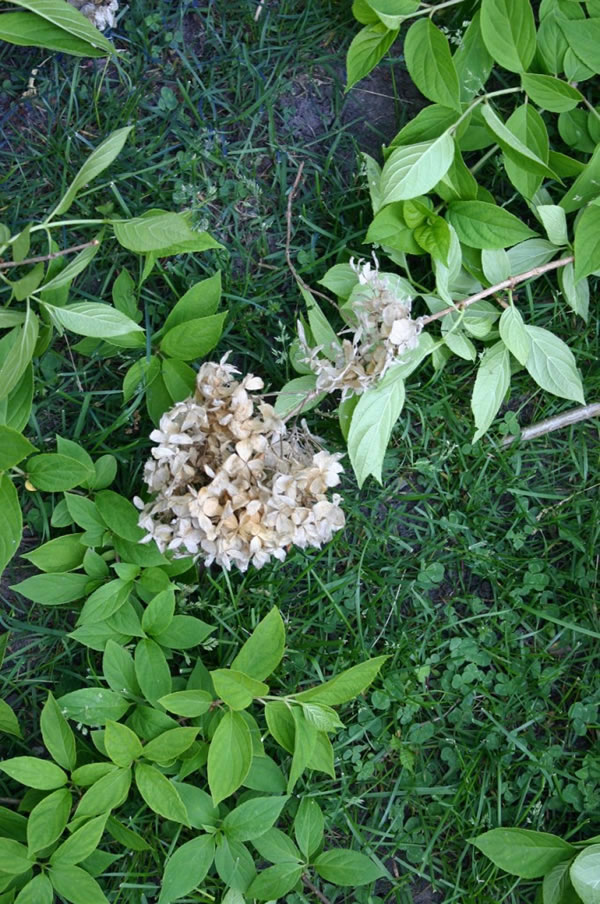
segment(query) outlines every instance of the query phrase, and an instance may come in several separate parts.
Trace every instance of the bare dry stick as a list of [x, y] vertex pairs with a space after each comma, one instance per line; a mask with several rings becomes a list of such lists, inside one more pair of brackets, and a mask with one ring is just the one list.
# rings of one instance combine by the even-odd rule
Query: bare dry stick
[[513, 289], [516, 285], [529, 279], [537, 277], [545, 273], [565, 266], [574, 261], [573, 255], [556, 261], [552, 261], [548, 263], [512, 277], [498, 284], [483, 290], [480, 292], [443, 310], [419, 319], [423, 327], [432, 322], [441, 318], [448, 314], [467, 307], [479, 300], [483, 299], [505, 289]]
[[[582, 421], [596, 417], [600, 417], [600, 403], [593, 403], [593, 404], [582, 406], [544, 420], [523, 429], [518, 439], [523, 440], [534, 439], [551, 432]], [[505, 447], [510, 445], [517, 440], [516, 436], [511, 435], [505, 437], [502, 441], [501, 446]]]
[[327, 301], [331, 304], [335, 304], [328, 296], [310, 287], [300, 276], [297, 272], [292, 262], [290, 253], [292, 229], [292, 213], [293, 201], [303, 173], [304, 163], [301, 162], [294, 182], [288, 195], [286, 220], [287, 222], [285, 252], [287, 265], [290, 271], [299, 285], [306, 291]]
[[312, 891], [322, 904], [332, 904], [329, 900], [314, 884], [308, 877], [305, 873], [302, 877], [303, 883]]
[[78, 252], [90, 247], [97, 246], [100, 242], [96, 239], [88, 242], [45, 255], [35, 257], [16, 262], [0, 262], [0, 269], [6, 269], [53, 260], [59, 257]]

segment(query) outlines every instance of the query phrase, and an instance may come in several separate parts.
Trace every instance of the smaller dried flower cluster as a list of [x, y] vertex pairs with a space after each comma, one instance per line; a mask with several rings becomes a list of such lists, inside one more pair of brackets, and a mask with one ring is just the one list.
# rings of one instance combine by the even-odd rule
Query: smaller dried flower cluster
[[233, 376], [239, 373], [224, 357], [220, 363], [205, 363], [199, 371], [195, 396], [178, 403], [160, 419], [160, 427], [149, 435], [156, 444], [145, 467], [144, 479], [155, 498], [145, 505], [137, 496], [133, 501], [141, 510], [139, 525], [148, 533], [144, 542], [154, 539], [161, 551], [173, 550], [176, 557], [192, 555], [209, 565], [214, 562], [230, 569], [233, 564], [244, 572], [251, 563], [260, 568], [273, 557], [283, 561], [290, 546], [319, 547], [345, 524], [338, 494], [328, 500], [327, 491], [339, 483], [341, 455], [315, 450], [315, 440], [306, 429], [290, 434], [272, 406], [253, 399], [249, 393], [263, 388], [263, 380], [250, 374], [238, 382]]
[[342, 338], [339, 353], [333, 362], [321, 356], [322, 347], [309, 347], [302, 324], [298, 324], [300, 343], [305, 362], [317, 376], [316, 392], [328, 392], [341, 390], [342, 400], [351, 394], [359, 395], [379, 381], [393, 363], [401, 362], [403, 353], [416, 347], [421, 329], [420, 321], [411, 319], [412, 297], [406, 293], [407, 283], [395, 274], [380, 274], [375, 258], [375, 267], [361, 261], [351, 264], [358, 277], [358, 284], [344, 308], [352, 325], [352, 339]]
[[80, 11], [84, 15], [101, 31], [114, 27], [116, 20], [116, 14], [118, 10], [118, 0], [68, 0], [68, 2]]

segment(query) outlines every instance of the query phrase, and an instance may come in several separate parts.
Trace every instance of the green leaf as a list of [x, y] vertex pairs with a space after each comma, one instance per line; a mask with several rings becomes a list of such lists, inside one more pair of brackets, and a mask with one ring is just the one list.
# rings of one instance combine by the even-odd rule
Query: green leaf
[[243, 783], [244, 787], [257, 791], [272, 793], [284, 793], [286, 789], [286, 781], [282, 771], [272, 758], [268, 756], [260, 756], [256, 755], [253, 758], [250, 769]]
[[324, 835], [324, 819], [321, 809], [315, 800], [308, 798], [302, 798], [294, 820], [294, 832], [297, 844], [308, 861], [313, 856], [322, 844]]
[[171, 692], [171, 674], [165, 656], [160, 647], [153, 639], [143, 639], [138, 643], [135, 653], [135, 670], [138, 683], [144, 695], [151, 703], [155, 703], [159, 698]]
[[252, 742], [249, 728], [242, 716], [236, 712], [229, 711], [225, 713], [215, 732], [210, 745], [207, 765], [209, 786], [215, 806], [230, 795], [241, 785], [249, 770], [252, 758]]
[[213, 701], [211, 694], [203, 690], [185, 690], [172, 693], [161, 697], [157, 702], [167, 710], [167, 711], [186, 718], [193, 718], [204, 714], [209, 710]]
[[483, 352], [473, 388], [471, 406], [477, 428], [471, 443], [477, 442], [485, 433], [493, 421], [503, 401], [510, 384], [510, 358], [508, 350], [503, 342], [498, 342]]
[[233, 710], [241, 710], [247, 708], [252, 702], [255, 697], [261, 697], [268, 693], [269, 689], [267, 685], [248, 676], [240, 671], [229, 669], [217, 669], [210, 673], [217, 695]]
[[600, 206], [592, 204], [586, 208], [578, 219], [575, 229], [575, 239], [574, 243], [575, 263], [574, 277], [576, 283], [600, 269]]
[[97, 687], [82, 688], [66, 694], [57, 701], [65, 715], [74, 721], [93, 726], [104, 726], [108, 720], [118, 720], [125, 714], [130, 704], [120, 695], [111, 690]]
[[[86, 160], [74, 178], [66, 192], [50, 216], [55, 216], [65, 213], [72, 204], [81, 188], [88, 184], [107, 168], [120, 153], [133, 126], [128, 126], [115, 131], [96, 148]], [[34, 1], [37, 8], [37, 0]]]
[[182, 845], [172, 854], [167, 862], [163, 878], [161, 892], [157, 904], [168, 904], [187, 895], [199, 886], [204, 879], [214, 859], [215, 845], [213, 838], [208, 835], [202, 835]]
[[33, 46], [42, 47], [52, 51], [62, 52], [82, 57], [101, 57], [106, 55], [105, 51], [94, 48], [86, 41], [66, 32], [61, 28], [29, 12], [6, 12], [2, 14], [0, 25], [0, 39], [20, 46]]
[[572, 858], [578, 850], [557, 836], [548, 833], [516, 828], [496, 828], [476, 837], [472, 843], [497, 866], [511, 874], [530, 879], [542, 876], [559, 863]]
[[50, 858], [50, 863], [61, 867], [77, 864], [84, 860], [97, 849], [105, 829], [108, 814], [106, 813], [92, 819], [79, 828], [53, 852]]
[[180, 214], [168, 212], [161, 212], [156, 215], [150, 215], [124, 220], [116, 220], [112, 222], [116, 238], [121, 245], [127, 249], [136, 253], [161, 252], [161, 256], [167, 256], [167, 249], [182, 242], [191, 242], [195, 239], [197, 234], [191, 229], [185, 217]]
[[167, 765], [179, 757], [192, 745], [196, 738], [199, 729], [192, 727], [179, 727], [165, 731], [147, 743], [142, 750], [145, 758], [162, 765]]
[[109, 305], [93, 302], [82, 302], [62, 307], [58, 307], [44, 303], [43, 306], [56, 324], [80, 335], [99, 338], [107, 338], [144, 331], [140, 326]]
[[0, 522], [0, 575], [17, 551], [22, 538], [22, 516], [17, 492], [8, 474], [0, 474], [0, 508], [2, 515]]
[[549, 139], [544, 120], [531, 104], [524, 104], [514, 110], [507, 121], [506, 126], [510, 134], [514, 136], [516, 150], [507, 143], [503, 144], [504, 156], [503, 160], [506, 172], [511, 182], [527, 200], [531, 200], [539, 189], [544, 175], [536, 161], [522, 153], [524, 145], [538, 160], [547, 161], [549, 158]]
[[347, 299], [358, 281], [358, 277], [354, 269], [348, 264], [341, 263], [329, 268], [323, 277], [316, 282], [323, 286], [340, 298]]
[[559, 249], [554, 245], [546, 240], [542, 239], [529, 239], [514, 246], [508, 250], [507, 255], [510, 265], [510, 275], [515, 276], [536, 267], [542, 266], [556, 256]]
[[396, 202], [386, 206], [378, 212], [369, 227], [366, 238], [366, 242], [376, 242], [391, 249], [405, 253], [414, 254], [423, 253], [421, 247], [415, 241], [412, 228], [407, 225], [403, 215], [404, 202]]
[[558, 9], [553, 9], [541, 19], [537, 35], [537, 44], [539, 53], [548, 71], [556, 75], [563, 71], [564, 57], [568, 47], [568, 43], [560, 27], [559, 20], [561, 15]]
[[570, 879], [575, 890], [584, 904], [600, 904], [600, 844], [593, 844], [581, 851], [570, 866]]
[[559, 283], [563, 296], [572, 309], [587, 322], [589, 314], [589, 307], [590, 291], [588, 279], [583, 279], [575, 282], [573, 263], [571, 263], [560, 269], [558, 275]]
[[189, 825], [186, 808], [178, 792], [171, 781], [154, 767], [143, 763], [138, 763], [135, 770], [136, 782], [139, 791], [142, 797], [151, 809], [159, 815], [163, 817], [185, 825]]
[[421, 93], [429, 99], [444, 106], [462, 111], [458, 76], [453, 63], [447, 38], [433, 23], [430, 18], [421, 18], [414, 22], [408, 30], [404, 44], [404, 51], [406, 66], [413, 81]]
[[531, 351], [531, 340], [526, 328], [522, 316], [516, 307], [510, 306], [504, 310], [500, 319], [499, 326], [500, 335], [502, 340], [508, 349], [514, 356], [518, 360], [521, 365], [525, 366]]
[[10, 585], [12, 589], [34, 602], [46, 605], [60, 605], [76, 601], [85, 595], [90, 581], [86, 574], [60, 573], [58, 574], [46, 574], [36, 575], [15, 585]]
[[243, 843], [231, 841], [223, 837], [217, 847], [215, 854], [215, 866], [220, 879], [233, 891], [245, 892], [255, 876], [256, 872], [253, 859], [248, 849]]
[[564, 209], [557, 205], [539, 205], [536, 209], [539, 216], [543, 224], [549, 239], [553, 244], [560, 246], [568, 244], [568, 233], [566, 217]]
[[326, 881], [339, 886], [359, 886], [373, 882], [385, 875], [385, 871], [364, 854], [348, 849], [334, 849], [320, 854], [314, 861], [314, 866], [318, 874]]
[[373, 682], [388, 656], [380, 656], [365, 661], [342, 672], [326, 682], [294, 695], [296, 700], [320, 703], [333, 706], [348, 702], [361, 694]]
[[150, 846], [142, 837], [132, 830], [124, 826], [117, 820], [111, 816], [108, 819], [106, 827], [107, 832], [120, 844], [132, 851], [144, 851], [151, 850]]
[[135, 283], [128, 270], [123, 268], [114, 282], [111, 290], [113, 304], [118, 311], [138, 323], [142, 316], [137, 307], [137, 303], [135, 291]]
[[469, 103], [485, 84], [491, 72], [493, 65], [493, 59], [486, 47], [481, 33], [480, 10], [477, 10], [463, 36], [460, 44], [453, 56], [453, 63], [459, 79], [461, 101]]
[[27, 470], [29, 479], [36, 489], [52, 492], [68, 490], [85, 482], [89, 476], [88, 468], [75, 459], [67, 456], [53, 453], [32, 456], [27, 463]]
[[50, 691], [40, 717], [40, 726], [45, 746], [55, 762], [65, 769], [74, 770], [76, 763], [76, 747], [74, 735], [53, 695]]
[[382, 170], [381, 183], [382, 203], [387, 204], [394, 201], [406, 200], [427, 194], [444, 176], [452, 164], [455, 152], [453, 136], [447, 131], [434, 140], [396, 148], [388, 158]]
[[6, 838], [0, 838], [0, 877], [3, 878], [3, 874], [7, 874], [11, 876], [17, 876], [28, 871], [34, 864], [32, 860], [28, 858], [27, 849], [22, 845], [16, 841]]
[[104, 744], [109, 757], [118, 767], [127, 768], [131, 766], [132, 762], [142, 756], [143, 750], [141, 743], [135, 733], [127, 726], [111, 720], [107, 720], [104, 735]]
[[[541, 156], [527, 145], [527, 135], [525, 141], [521, 141], [518, 135], [519, 129], [511, 130], [506, 123], [506, 126], [490, 106], [484, 105], [481, 109], [481, 115], [496, 139], [497, 143], [501, 146], [509, 160], [531, 173], [553, 177], [556, 177], [545, 161], [548, 155], [547, 139]], [[523, 111], [523, 115], [536, 117], [527, 107], [518, 108]]]
[[231, 664], [232, 668], [260, 681], [269, 676], [275, 669], [282, 659], [285, 647], [285, 627], [278, 609], [274, 607], [258, 624], [250, 636], [245, 642]]
[[227, 814], [222, 824], [222, 830], [228, 839], [241, 842], [249, 840], [253, 841], [271, 829], [279, 817], [289, 797], [284, 795], [283, 797], [256, 797], [241, 804]]
[[499, 65], [512, 72], [522, 72], [528, 69], [536, 51], [536, 35], [533, 11], [528, 0], [482, 0], [481, 9], [481, 28], [483, 40], [490, 54]]
[[382, 465], [393, 427], [397, 420], [404, 405], [405, 395], [404, 382], [394, 371], [390, 371], [376, 386], [365, 391], [360, 397], [353, 414], [348, 437], [348, 453], [360, 488], [369, 475], [373, 475], [378, 482], [382, 483]]
[[510, 277], [510, 262], [507, 253], [502, 249], [491, 250], [489, 249], [483, 249], [481, 255], [482, 267], [485, 277], [492, 286], [505, 281]]
[[471, 247], [482, 249], [494, 249], [505, 248], [537, 234], [516, 217], [503, 208], [490, 203], [478, 201], [457, 201], [450, 204], [448, 210], [448, 217], [449, 221], [456, 231], [460, 240]]
[[106, 454], [99, 457], [94, 464], [95, 476], [89, 485], [91, 489], [99, 490], [109, 486], [115, 479], [117, 471], [117, 462], [115, 457], [110, 454]]
[[54, 898], [54, 893], [52, 885], [48, 877], [42, 874], [38, 874], [25, 885], [19, 893], [15, 900], [15, 904], [53, 904]]
[[[417, 9], [419, 4], [418, 0], [365, 0], [367, 5], [387, 28], [394, 29], [399, 28], [405, 16], [409, 15]], [[353, 6], [353, 13], [356, 18], [356, 3]]]
[[66, 789], [62, 788], [53, 792], [43, 799], [34, 807], [29, 816], [27, 826], [27, 837], [29, 856], [33, 856], [37, 852], [52, 845], [62, 834], [68, 822], [72, 804], [71, 793]]
[[292, 412], [299, 414], [315, 408], [327, 395], [324, 391], [311, 399], [307, 400], [308, 396], [315, 391], [316, 383], [316, 376], [312, 374], [298, 377], [287, 382], [278, 393], [274, 408], [279, 417], [285, 417]]
[[381, 23], [366, 26], [356, 34], [349, 47], [346, 60], [347, 75], [346, 82], [347, 91], [368, 74], [381, 60], [393, 44], [398, 35], [398, 29], [389, 30]]
[[390, 143], [389, 148], [416, 144], [431, 141], [441, 136], [457, 121], [459, 115], [456, 110], [435, 104], [423, 108], [411, 119], [407, 123], [393, 139]]
[[175, 608], [175, 596], [173, 588], [169, 587], [154, 596], [145, 611], [142, 617], [142, 627], [145, 632], [150, 635], [157, 635], [167, 630], [173, 619]]
[[194, 360], [207, 354], [218, 344], [222, 334], [224, 322], [227, 316], [227, 312], [187, 321], [172, 328], [165, 334], [160, 344], [160, 348], [163, 353], [177, 359], [185, 361]]
[[127, 798], [131, 784], [131, 769], [113, 768], [112, 771], [99, 778], [86, 792], [81, 799], [75, 814], [77, 818], [86, 818], [109, 813], [112, 809], [121, 805]]
[[33, 391], [33, 372], [32, 365], [28, 364], [15, 387], [10, 391], [8, 395], [0, 400], [0, 423], [20, 432], [25, 428], [29, 419], [32, 407]]
[[0, 368], [0, 400], [6, 398], [17, 385], [28, 367], [33, 355], [39, 332], [39, 321], [37, 317], [31, 310], [27, 301], [25, 322], [22, 327], [17, 327], [4, 337], [9, 344], [9, 350]]
[[317, 730], [305, 717], [302, 709], [298, 707], [292, 707], [292, 716], [294, 723], [294, 744], [292, 761], [287, 786], [287, 791], [290, 795], [296, 783], [308, 765], [315, 747]]
[[[21, 756], [0, 761], [0, 769], [16, 781], [30, 788], [41, 790], [52, 790], [63, 787], [67, 781], [67, 776], [61, 768], [50, 761], [28, 756]], [[4, 868], [0, 865], [0, 871]]]
[[246, 894], [250, 897], [262, 901], [274, 901], [285, 895], [295, 887], [302, 875], [304, 867], [290, 862], [280, 863], [261, 871], [249, 886]]
[[584, 99], [580, 91], [566, 82], [548, 75], [541, 75], [522, 73], [521, 78], [522, 86], [532, 101], [543, 109], [552, 112], [560, 113], [572, 110]]
[[33, 267], [20, 279], [12, 283], [13, 296], [16, 301], [21, 301], [33, 294], [38, 287], [44, 276], [45, 270], [44, 263], [40, 263]]
[[120, 579], [116, 579], [102, 584], [89, 596], [84, 605], [77, 621], [78, 626], [85, 624], [89, 625], [104, 621], [116, 613], [129, 599], [132, 588], [132, 582], [127, 582]]
[[107, 640], [102, 663], [104, 676], [111, 689], [117, 693], [134, 697], [141, 697], [141, 690], [136, 679], [134, 662], [130, 653], [117, 643], [112, 640]]
[[340, 351], [341, 347], [339, 339], [310, 291], [299, 285], [300, 292], [307, 306], [309, 325], [315, 341], [318, 346], [322, 347], [323, 354], [332, 361], [335, 361]]
[[161, 373], [165, 386], [173, 401], [180, 401], [193, 395], [196, 383], [197, 374], [195, 370], [183, 361], [176, 359], [163, 359], [162, 364]]
[[80, 541], [81, 534], [67, 534], [50, 541], [22, 556], [42, 571], [51, 573], [73, 571], [74, 568], [79, 568], [85, 554], [85, 547]]
[[585, 403], [581, 379], [576, 367], [575, 359], [569, 347], [560, 339], [548, 330], [533, 326], [525, 326], [531, 341], [531, 351], [526, 363], [526, 367], [530, 375], [541, 388], [559, 397]]
[[4, 700], [0, 699], [0, 731], [20, 738], [22, 736], [17, 717], [11, 707]]
[[428, 217], [427, 222], [415, 228], [414, 233], [414, 237], [418, 244], [434, 258], [440, 260], [443, 264], [447, 264], [448, 256], [450, 250], [451, 240], [451, 234], [450, 229], [446, 221], [440, 216], [432, 215]]
[[182, 782], [172, 782], [183, 801], [187, 811], [190, 825], [195, 828], [199, 829], [216, 826], [221, 821], [218, 807], [214, 806], [210, 795], [200, 788], [194, 785], [189, 785]]
[[[86, 268], [97, 253], [99, 249], [101, 241], [101, 235], [96, 240], [96, 244], [87, 247], [78, 254], [54, 277], [44, 284], [41, 288], [42, 293], [50, 292], [65, 286], [70, 286], [75, 277]], [[56, 306], [49, 304], [53, 312], [57, 307], [62, 310], [62, 306]], [[52, 301], [49, 296], [41, 295], [45, 303], [47, 298]]]
[[99, 885], [84, 869], [71, 865], [64, 866], [59, 864], [51, 868], [48, 874], [55, 891], [71, 904], [109, 904]]
[[594, 199], [598, 196], [598, 183], [600, 180], [600, 145], [598, 145], [591, 158], [583, 170], [577, 177], [569, 190], [559, 203], [566, 213], [570, 213], [583, 207], [590, 201]]
[[302, 856], [292, 840], [284, 833], [280, 829], [273, 828], [252, 842], [261, 857], [273, 863], [288, 862], [293, 862], [298, 863], [302, 860]]
[[188, 649], [202, 643], [216, 629], [200, 620], [191, 616], [175, 615], [168, 628], [159, 634], [153, 636], [156, 641], [167, 648], [179, 650]]
[[116, 53], [115, 48], [89, 20], [77, 10], [62, 0], [12, 0], [13, 4], [34, 13], [39, 17], [45, 19], [53, 25], [100, 50], [110, 55]]
[[600, 73], [600, 61], [598, 53], [598, 47], [600, 43], [600, 17], [588, 18], [576, 21], [560, 17], [559, 23], [570, 47], [577, 58], [593, 73]]
[[221, 298], [222, 289], [221, 272], [219, 271], [211, 277], [194, 284], [179, 300], [168, 314], [162, 329], [166, 331], [178, 325], [192, 320], [201, 319], [215, 314]]
[[569, 874], [569, 861], [564, 861], [551, 869], [544, 877], [542, 889], [542, 894], [543, 904], [579, 904], [580, 900], [573, 889]]
[[117, 535], [128, 541], [136, 543], [144, 537], [145, 533], [138, 525], [139, 513], [130, 501], [115, 492], [108, 490], [102, 490], [96, 494], [95, 501], [99, 514], [110, 530]]

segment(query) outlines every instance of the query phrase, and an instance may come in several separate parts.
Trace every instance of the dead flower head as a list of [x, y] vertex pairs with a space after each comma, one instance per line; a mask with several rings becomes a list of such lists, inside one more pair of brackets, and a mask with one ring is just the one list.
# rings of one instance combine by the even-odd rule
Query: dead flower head
[[377, 258], [373, 255], [373, 264], [362, 260], [350, 262], [358, 278], [358, 283], [342, 310], [350, 326], [341, 334], [338, 354], [333, 361], [321, 356], [322, 346], [310, 347], [302, 323], [298, 324], [300, 344], [305, 356], [304, 360], [317, 376], [316, 390], [326, 392], [341, 391], [342, 400], [351, 394], [358, 395], [377, 383], [393, 364], [401, 362], [404, 353], [416, 347], [421, 329], [421, 322], [411, 318], [412, 297], [410, 284], [401, 277], [390, 273], [380, 273]]
[[229, 570], [233, 564], [244, 572], [250, 563], [260, 568], [272, 558], [283, 560], [290, 546], [319, 547], [345, 524], [340, 495], [327, 496], [328, 490], [338, 484], [343, 469], [339, 462], [341, 455], [322, 450], [306, 428], [290, 433], [273, 407], [250, 394], [264, 387], [261, 378], [248, 374], [240, 381], [234, 378], [239, 372], [224, 357], [220, 363], [204, 363], [198, 374], [195, 396], [178, 403], [162, 416], [159, 428], [149, 435], [155, 444], [143, 475], [154, 500], [145, 504], [137, 497], [133, 500], [140, 510], [139, 525], [148, 533], [143, 543], [154, 539], [161, 551], [173, 550], [176, 558], [191, 555], [209, 565], [215, 562]]
[[101, 32], [107, 28], [114, 28], [116, 21], [116, 14], [118, 10], [118, 0], [68, 0], [69, 3], [77, 9], [91, 21]]

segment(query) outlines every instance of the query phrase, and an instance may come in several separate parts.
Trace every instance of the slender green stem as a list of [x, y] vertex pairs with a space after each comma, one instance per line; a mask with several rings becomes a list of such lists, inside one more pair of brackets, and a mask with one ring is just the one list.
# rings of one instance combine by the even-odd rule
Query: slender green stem
[[491, 92], [478, 96], [461, 115], [457, 121], [450, 126], [449, 131], [454, 133], [458, 127], [471, 112], [482, 102], [494, 97], [515, 93], [524, 90], [519, 86], [517, 87], [502, 89]]
[[587, 106], [590, 111], [590, 112], [594, 114], [599, 121], [600, 119], [600, 112], [586, 99], [588, 98], [583, 97], [583, 103]]
[[403, 21], [409, 19], [427, 15], [431, 17], [436, 13], [442, 9], [456, 5], [464, 1], [462, 0], [446, 0], [446, 2], [432, 6], [425, 6], [412, 13], [403, 16]]

